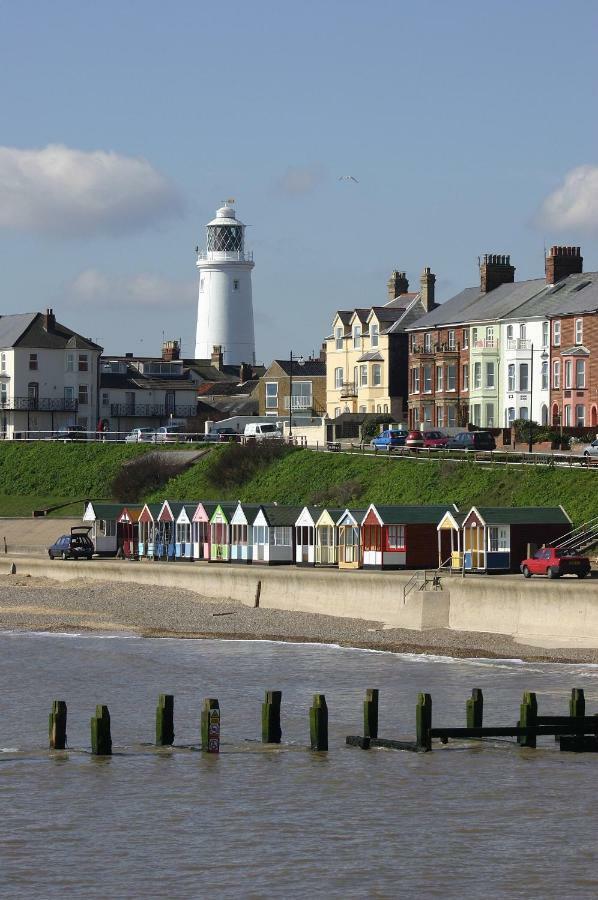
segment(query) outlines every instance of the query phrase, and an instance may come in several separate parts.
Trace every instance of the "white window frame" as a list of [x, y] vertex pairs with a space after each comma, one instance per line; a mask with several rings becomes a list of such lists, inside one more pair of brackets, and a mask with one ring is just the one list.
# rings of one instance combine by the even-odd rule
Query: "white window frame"
[[486, 361], [486, 388], [489, 389], [494, 390], [496, 385], [495, 378], [495, 366], [494, 361]]
[[577, 359], [575, 367], [575, 386], [577, 390], [581, 390], [585, 389], [586, 385], [586, 378], [585, 380], [586, 369], [585, 360], [581, 359]]
[[566, 391], [572, 389], [572, 375], [573, 371], [572, 362], [570, 359], [565, 359], [565, 370], [564, 387]]
[[353, 343], [354, 349], [361, 349], [362, 341], [362, 332], [361, 325], [355, 324], [353, 327]]
[[542, 360], [541, 369], [541, 390], [549, 390], [549, 381], [548, 360]]
[[463, 366], [462, 378], [463, 380], [463, 388], [462, 386], [463, 391], [469, 391], [469, 363], [464, 363]]
[[[266, 382], [265, 387], [265, 409], [278, 409], [278, 382]], [[272, 387], [275, 391], [271, 391]]]
[[436, 365], [436, 391], [441, 393], [444, 389], [444, 370], [442, 365]]
[[515, 392], [516, 388], [516, 377], [515, 364], [513, 363], [509, 363], [507, 369], [507, 392], [511, 393]]
[[[585, 427], [585, 404], [576, 404], [575, 409], [575, 423], [576, 427], [581, 428]], [[580, 411], [581, 409], [581, 415]]]
[[468, 349], [469, 347], [469, 329], [465, 327], [462, 331], [463, 345], [463, 349]]
[[448, 349], [450, 350], [454, 350], [455, 348], [455, 331], [453, 330], [449, 330], [448, 333]]
[[424, 335], [424, 351], [427, 353], [431, 352], [432, 340], [432, 333], [427, 331]]
[[359, 369], [360, 387], [364, 387], [368, 385], [368, 369], [367, 364], [360, 364]]
[[553, 389], [560, 389], [561, 379], [561, 366], [560, 359], [558, 359], [553, 361]]
[[519, 363], [519, 392], [529, 392], [530, 372], [529, 363], [525, 362]]
[[549, 345], [550, 324], [547, 320], [542, 323], [542, 347], [546, 349]]
[[456, 363], [452, 363], [447, 365], [446, 378], [446, 392], [456, 392], [457, 376], [457, 367]]
[[344, 369], [341, 367], [336, 367], [334, 371], [334, 379], [335, 389], [341, 389], [343, 384], [344, 378]]
[[482, 383], [482, 369], [481, 362], [474, 362], [474, 374], [473, 389], [476, 390], [481, 389]]
[[374, 364], [372, 367], [372, 382], [373, 386], [381, 386], [382, 382], [382, 368], [381, 364]]
[[372, 347], [379, 347], [379, 326], [376, 322], [372, 322], [370, 326], [370, 342]]
[[561, 346], [561, 324], [560, 320], [554, 320], [553, 323], [553, 346]]
[[335, 350], [343, 350], [343, 336], [344, 330], [342, 326], [338, 326], [335, 330]]
[[583, 342], [583, 319], [579, 318], [575, 320], [575, 344], [580, 346]]

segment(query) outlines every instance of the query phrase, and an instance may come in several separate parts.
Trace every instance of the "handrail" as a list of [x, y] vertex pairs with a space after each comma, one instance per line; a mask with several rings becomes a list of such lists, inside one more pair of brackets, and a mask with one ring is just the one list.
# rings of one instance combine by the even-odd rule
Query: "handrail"
[[596, 536], [598, 539], [598, 516], [596, 516], [579, 526], [573, 529], [560, 538], [548, 544], [556, 549], [571, 549], [579, 544], [584, 543], [587, 539]]

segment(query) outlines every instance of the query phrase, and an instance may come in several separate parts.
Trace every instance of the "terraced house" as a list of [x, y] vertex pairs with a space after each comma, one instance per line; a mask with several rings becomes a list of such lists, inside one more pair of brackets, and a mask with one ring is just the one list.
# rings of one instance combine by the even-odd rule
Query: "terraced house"
[[326, 340], [326, 405], [328, 417], [335, 418], [343, 413], [387, 413], [400, 422], [406, 413], [408, 348], [406, 328], [434, 308], [435, 275], [427, 268], [420, 278], [420, 292], [408, 292], [409, 284], [404, 272], [394, 271], [388, 282], [388, 301], [384, 305], [337, 311], [332, 322], [332, 333]]
[[[595, 285], [595, 275], [582, 275], [583, 261], [579, 248], [553, 246], [545, 260], [545, 278], [516, 282], [515, 269], [508, 255], [486, 254], [480, 262], [480, 286], [467, 288], [409, 327], [409, 422], [411, 426], [463, 427], [469, 423], [486, 428], [506, 427], [516, 420], [533, 420], [543, 424], [562, 419], [572, 425], [591, 419], [590, 397], [592, 390], [589, 365], [581, 364], [591, 351], [582, 342], [584, 309], [593, 323], [598, 299], [590, 285]], [[567, 360], [561, 361], [561, 319], [567, 313], [573, 323], [567, 330]], [[585, 402], [566, 404], [564, 393], [556, 398], [556, 393], [567, 390], [585, 392], [577, 399]], [[587, 334], [592, 334], [593, 328], [589, 323], [585, 328]]]

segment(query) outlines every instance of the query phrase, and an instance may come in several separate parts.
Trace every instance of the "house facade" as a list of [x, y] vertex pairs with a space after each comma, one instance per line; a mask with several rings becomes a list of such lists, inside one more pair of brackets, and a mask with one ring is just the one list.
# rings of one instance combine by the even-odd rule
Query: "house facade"
[[405, 328], [434, 308], [435, 275], [427, 268], [421, 276], [419, 293], [409, 292], [409, 284], [404, 272], [393, 272], [388, 283], [388, 301], [384, 305], [337, 311], [332, 322], [332, 333], [326, 340], [326, 408], [329, 418], [335, 418], [344, 413], [367, 413], [388, 414], [398, 421], [404, 418], [408, 388], [407, 379], [408, 341]]
[[[583, 259], [578, 248], [553, 246], [545, 260], [545, 278], [516, 282], [509, 256], [486, 254], [480, 263], [480, 286], [464, 290], [409, 327], [409, 423], [411, 427], [464, 427], [469, 423], [482, 428], [508, 427], [516, 420], [532, 420], [545, 425], [558, 414], [571, 421], [591, 418], [591, 404], [585, 398], [576, 416], [572, 403], [565, 414], [563, 398], [552, 400], [551, 394], [562, 390], [561, 363], [554, 364], [554, 319], [559, 323], [566, 311], [581, 310], [572, 320], [569, 351], [580, 359], [584, 352], [575, 340], [580, 340], [583, 327], [575, 323], [583, 309], [598, 303], [592, 289], [576, 301], [574, 296], [593, 283], [593, 275], [582, 276]], [[589, 370], [572, 362], [567, 368], [569, 391], [576, 377], [581, 384], [588, 380], [587, 392], [591, 393]], [[557, 323], [557, 341], [562, 336]]]
[[324, 359], [306, 359], [294, 357], [292, 361], [279, 359], [273, 361], [259, 381], [257, 390], [260, 416], [272, 416], [287, 419], [291, 411], [293, 415], [311, 417], [326, 416], [326, 363]]
[[0, 435], [6, 439], [32, 437], [49, 437], [70, 425], [78, 425], [87, 430], [95, 432], [98, 416], [98, 362], [102, 348], [56, 321], [53, 310], [48, 308], [45, 314], [36, 313], [0, 316]]

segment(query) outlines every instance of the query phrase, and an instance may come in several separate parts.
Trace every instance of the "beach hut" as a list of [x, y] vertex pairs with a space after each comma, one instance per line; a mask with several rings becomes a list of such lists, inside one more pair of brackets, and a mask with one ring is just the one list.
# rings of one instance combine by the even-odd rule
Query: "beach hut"
[[145, 558], [154, 559], [155, 550], [157, 525], [157, 518], [163, 505], [159, 504], [145, 504], [142, 509], [138, 521], [138, 554], [140, 558]]
[[299, 507], [275, 506], [268, 507], [261, 505], [252, 523], [253, 562], [263, 563], [271, 565], [275, 564], [290, 563], [294, 562], [294, 551], [295, 523], [300, 511]]
[[217, 502], [207, 501], [200, 501], [196, 506], [192, 519], [192, 532], [193, 554], [194, 558], [198, 560], [209, 560], [210, 556], [210, 519], [217, 505]]
[[465, 513], [447, 509], [437, 526], [438, 538], [438, 568], [461, 570], [463, 563], [462, 540], [462, 527], [465, 517]]
[[108, 556], [116, 554], [118, 547], [118, 519], [123, 509], [123, 503], [110, 504], [87, 501], [82, 518], [83, 523], [91, 526], [90, 536], [97, 554]]
[[231, 535], [230, 552], [230, 563], [238, 563], [251, 564], [253, 556], [253, 547], [251, 531], [251, 525], [261, 505], [253, 503], [243, 503], [239, 501], [230, 520]]
[[175, 543], [175, 524], [177, 519], [186, 503], [179, 501], [171, 501], [165, 500], [163, 503], [157, 518], [157, 524], [155, 548], [154, 553], [155, 558], [162, 559], [175, 559], [176, 550]]
[[209, 558], [210, 562], [230, 562], [230, 550], [231, 536], [230, 521], [235, 511], [235, 503], [219, 503], [215, 508], [210, 518], [210, 539]]
[[117, 543], [118, 547], [122, 547], [123, 552], [126, 557], [131, 558], [138, 556], [139, 534], [139, 527], [138, 523], [142, 508], [141, 506], [127, 506], [121, 512], [117, 520]]
[[357, 509], [353, 510], [346, 508], [337, 521], [337, 555], [339, 568], [360, 568], [362, 564], [361, 551], [361, 520], [365, 513], [365, 509]]
[[301, 511], [294, 525], [295, 531], [295, 564], [303, 566], [308, 565], [313, 566], [315, 563], [315, 522], [321, 510], [311, 507], [305, 506]]
[[197, 504], [194, 502], [190, 504], [184, 504], [181, 509], [176, 518], [175, 525], [175, 559], [190, 560], [194, 559], [194, 549], [191, 532], [192, 528], [192, 518]]
[[343, 510], [332, 508], [326, 508], [321, 510], [315, 524], [315, 566], [334, 566], [338, 564], [338, 531], [336, 523]]
[[518, 572], [521, 561], [542, 546], [555, 540], [567, 533], [572, 527], [571, 520], [563, 508], [559, 507], [472, 507], [464, 519], [462, 529], [463, 562], [465, 571], [483, 573]]
[[361, 523], [362, 531], [362, 551], [364, 568], [437, 568], [437, 524], [448, 509], [458, 512], [455, 506], [441, 505], [420, 506], [416, 505], [370, 505]]

